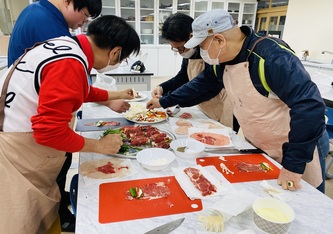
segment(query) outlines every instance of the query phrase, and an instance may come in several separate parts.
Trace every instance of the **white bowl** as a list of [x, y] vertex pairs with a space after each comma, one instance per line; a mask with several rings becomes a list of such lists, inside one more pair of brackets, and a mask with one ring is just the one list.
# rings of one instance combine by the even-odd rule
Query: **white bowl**
[[174, 161], [175, 157], [174, 153], [169, 150], [160, 148], [147, 148], [149, 149], [144, 149], [137, 153], [136, 157], [139, 163], [145, 168], [149, 170], [156, 171], [162, 170], [166, 168]]
[[[205, 147], [206, 146], [202, 143], [191, 138], [187, 138], [185, 139], [178, 139], [174, 140], [170, 143], [170, 147], [172, 148], [176, 155], [182, 158], [187, 158], [187, 159], [199, 157], [200, 153], [204, 151]], [[186, 147], [184, 152], [179, 151], [179, 147]]]
[[295, 213], [293, 209], [288, 205], [282, 201], [277, 199], [271, 198], [259, 198], [253, 202], [252, 206], [253, 212], [253, 219], [255, 224], [262, 230], [268, 233], [273, 234], [282, 234], [287, 232], [291, 223], [295, 218]]

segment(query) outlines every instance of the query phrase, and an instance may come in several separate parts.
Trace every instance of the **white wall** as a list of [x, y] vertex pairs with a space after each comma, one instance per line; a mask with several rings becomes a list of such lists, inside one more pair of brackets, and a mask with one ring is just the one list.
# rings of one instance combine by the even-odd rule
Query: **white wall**
[[321, 52], [325, 50], [333, 52], [333, 0], [289, 0], [289, 2], [283, 39], [285, 41], [292, 47], [298, 56], [302, 56], [302, 51], [306, 49], [310, 51], [309, 59], [315, 59], [329, 62], [333, 59], [333, 55], [329, 54], [321, 54]]
[[7, 5], [7, 7], [9, 7], [11, 11], [12, 19], [14, 23], [17, 19], [19, 15], [24, 8], [29, 5], [29, 0], [8, 0], [10, 4], [10, 6]]

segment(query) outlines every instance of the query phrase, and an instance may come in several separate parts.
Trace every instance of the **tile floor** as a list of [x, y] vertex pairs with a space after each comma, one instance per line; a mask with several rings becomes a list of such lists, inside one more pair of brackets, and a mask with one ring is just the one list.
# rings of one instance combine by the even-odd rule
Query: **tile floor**
[[[69, 170], [67, 175], [66, 188], [67, 192], [69, 190], [69, 186], [71, 179], [74, 174], [78, 173], [79, 155], [78, 153], [74, 153], [73, 155], [72, 164]], [[328, 179], [330, 180], [326, 180], [326, 195], [333, 199], [333, 179]], [[151, 87], [154, 88], [159, 84], [169, 78], [166, 77], [153, 77], [151, 83]], [[333, 174], [333, 165], [332, 165], [329, 171], [329, 172]], [[68, 234], [70, 233], [62, 232], [62, 234]], [[329, 156], [327, 160], [328, 162], [329, 158]]]

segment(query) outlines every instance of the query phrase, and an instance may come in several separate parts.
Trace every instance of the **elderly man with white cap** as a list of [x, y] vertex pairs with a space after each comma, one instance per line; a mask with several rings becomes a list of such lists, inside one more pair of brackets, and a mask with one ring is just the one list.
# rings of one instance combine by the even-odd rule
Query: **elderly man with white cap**
[[324, 180], [325, 159], [329, 150], [329, 142], [324, 119], [325, 105], [317, 87], [313, 82], [293, 50], [282, 40], [256, 34], [251, 28], [246, 26], [238, 27], [233, 24], [233, 20], [229, 13], [222, 9], [216, 9], [207, 12], [196, 18], [192, 24], [193, 36], [184, 46], [190, 48], [200, 45], [200, 52], [204, 61], [210, 64], [220, 64], [215, 68], [205, 70], [205, 76], [214, 76], [218, 73], [223, 73], [223, 83], [233, 106], [233, 111], [247, 140], [257, 147], [265, 151], [268, 155], [283, 165], [282, 166], [277, 182], [283, 189], [296, 190], [302, 188], [301, 178], [324, 193]]

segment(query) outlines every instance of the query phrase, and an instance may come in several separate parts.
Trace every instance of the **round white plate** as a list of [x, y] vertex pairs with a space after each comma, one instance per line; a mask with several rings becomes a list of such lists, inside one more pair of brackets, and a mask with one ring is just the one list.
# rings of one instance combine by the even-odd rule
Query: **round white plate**
[[129, 119], [125, 117], [127, 120], [135, 123], [142, 124], [152, 124], [159, 123], [164, 121], [169, 117], [163, 118], [165, 119], [160, 119], [154, 122], [142, 121], [138, 121]]
[[[123, 158], [129, 158], [136, 159], [136, 154], [141, 151], [137, 151], [135, 152], [129, 153], [123, 154], [125, 153], [110, 154], [110, 155]], [[159, 131], [167, 134], [167, 136], [173, 140], [177, 139], [176, 138], [174, 134], [167, 130], [163, 129], [157, 128]], [[135, 146], [138, 148], [144, 149], [149, 148], [149, 146]], [[170, 146], [168, 149], [171, 150]]]
[[147, 95], [143, 93], [139, 93], [139, 97], [129, 100], [125, 100], [128, 102], [137, 102], [145, 100], [147, 97]]

